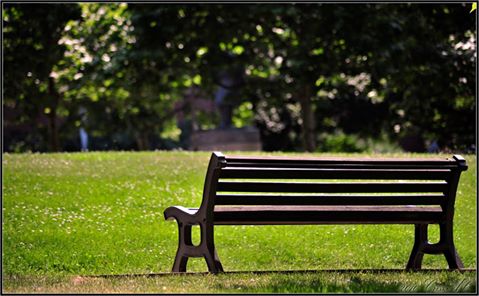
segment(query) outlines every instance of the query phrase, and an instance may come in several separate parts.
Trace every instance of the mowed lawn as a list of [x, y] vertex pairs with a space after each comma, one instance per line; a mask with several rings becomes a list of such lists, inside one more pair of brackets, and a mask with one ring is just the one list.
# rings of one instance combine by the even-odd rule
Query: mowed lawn
[[[64, 154], [3, 154], [3, 219], [2, 276], [4, 292], [48, 292], [57, 293], [80, 292], [277, 292], [439, 292], [474, 292], [476, 288], [476, 272], [446, 272], [416, 273], [394, 272], [381, 273], [359, 272], [235, 273], [216, 275], [207, 275], [95, 278], [91, 275], [151, 274], [171, 271], [178, 238], [176, 222], [163, 219], [163, 210], [171, 205], [200, 206], [204, 177], [210, 154], [205, 152], [93, 152]], [[414, 225], [309, 225], [304, 226], [220, 226], [215, 228], [215, 240], [219, 256], [226, 271], [313, 270], [352, 269], [404, 269], [413, 244]], [[469, 170], [462, 174], [456, 204], [454, 232], [456, 246], [466, 268], [476, 269], [476, 156], [467, 155]], [[448, 267], [444, 256], [425, 255], [423, 267], [433, 269]], [[189, 259], [188, 271], [202, 272], [207, 270], [205, 262], [201, 258]], [[438, 226], [432, 226], [429, 241], [438, 241]], [[401, 154], [400, 157], [437, 157], [437, 155]], [[346, 154], [360, 157], [366, 154]], [[336, 154], [313, 154], [331, 156]]]

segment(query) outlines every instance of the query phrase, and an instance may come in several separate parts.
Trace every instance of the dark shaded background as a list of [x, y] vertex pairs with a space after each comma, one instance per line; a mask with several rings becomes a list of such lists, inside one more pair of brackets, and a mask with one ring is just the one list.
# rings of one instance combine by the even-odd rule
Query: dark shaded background
[[226, 71], [238, 73], [241, 81], [227, 99], [234, 104], [233, 123], [235, 127], [254, 126], [260, 129], [263, 150], [304, 151], [394, 151], [398, 149], [409, 151], [475, 151], [475, 81], [476, 45], [475, 12], [470, 13], [470, 4], [229, 4], [110, 4], [100, 3], [72, 4], [3, 4], [3, 64], [4, 151], [80, 151], [79, 129], [83, 128], [89, 134], [89, 150], [136, 150], [188, 148], [188, 138], [191, 131], [218, 127], [219, 118], [212, 102], [218, 87], [218, 77]]

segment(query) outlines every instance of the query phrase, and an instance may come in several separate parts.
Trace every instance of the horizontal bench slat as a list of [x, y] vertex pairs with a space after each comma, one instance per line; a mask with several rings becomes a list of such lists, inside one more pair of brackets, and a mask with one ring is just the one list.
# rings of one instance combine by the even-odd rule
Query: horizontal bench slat
[[432, 164], [434, 165], [448, 163], [457, 163], [456, 159], [450, 158], [371, 158], [363, 157], [365, 158], [329, 157], [323, 157], [319, 158], [309, 157], [304, 157], [272, 156], [258, 157], [246, 156], [227, 156], [225, 158], [227, 162], [266, 162], [264, 163], [273, 162], [288, 162], [299, 163], [303, 162], [326, 163], [381, 163], [385, 164], [408, 163], [415, 163]]
[[431, 180], [445, 180], [452, 172], [446, 169], [357, 169], [333, 168], [277, 168], [239, 167], [237, 168], [225, 168], [221, 170], [220, 178], [241, 178], [264, 179], [380, 179]]
[[440, 207], [403, 207], [367, 206], [363, 207], [359, 206], [322, 206], [310, 207], [304, 206], [274, 207], [270, 206], [242, 207], [237, 206], [235, 207], [215, 207], [214, 212], [214, 223], [226, 225], [231, 224], [245, 225], [280, 224], [313, 224], [370, 223], [434, 223], [443, 218], [443, 213]]
[[447, 188], [447, 182], [422, 182], [399, 183], [395, 182], [391, 183], [293, 183], [271, 182], [230, 182], [220, 181], [217, 186], [217, 191], [234, 192], [277, 192], [318, 193], [342, 193], [346, 192], [351, 193], [357, 193], [362, 192], [367, 193], [376, 192], [380, 193], [387, 192], [444, 192]]
[[298, 162], [300, 163], [292, 162], [285, 162], [227, 162], [226, 167], [256, 167], [279, 168], [340, 168], [359, 169], [363, 168], [368, 169], [458, 169], [457, 164], [449, 162], [439, 164], [425, 163], [376, 163], [330, 163]]
[[238, 156], [234, 156], [225, 158], [227, 167], [286, 167], [312, 167], [333, 168], [337, 167], [352, 168], [392, 168], [407, 168], [458, 169], [458, 162], [452, 158], [428, 158], [388, 159], [364, 158], [360, 159], [354, 158], [310, 158], [288, 157], [260, 157]]
[[353, 196], [349, 195], [345, 196], [309, 196], [273, 195], [217, 195], [215, 199], [215, 204], [218, 205], [440, 205], [445, 201], [445, 197], [442, 195], [419, 195], [397, 196], [390, 195], [388, 196], [383, 196], [375, 195], [371, 196], [357, 195]]

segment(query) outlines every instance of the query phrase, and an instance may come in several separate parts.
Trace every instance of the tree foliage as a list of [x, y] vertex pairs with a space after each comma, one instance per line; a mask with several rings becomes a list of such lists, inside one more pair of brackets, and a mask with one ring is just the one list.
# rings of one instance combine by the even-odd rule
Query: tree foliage
[[[76, 130], [83, 125], [99, 143], [94, 149], [148, 149], [169, 147], [161, 136], [178, 129], [175, 113], [188, 111], [182, 102], [188, 89], [199, 88], [204, 96], [212, 99], [218, 86], [218, 74], [227, 69], [237, 69], [243, 77], [241, 86], [230, 99], [236, 102], [234, 124], [241, 126], [243, 121], [254, 119], [254, 123], [261, 131], [264, 150], [325, 150], [333, 142], [330, 135], [383, 138], [399, 142], [416, 137], [423, 144], [436, 140], [442, 148], [469, 149], [474, 142], [475, 33], [474, 17], [463, 4], [207, 4], [117, 4], [83, 3], [77, 4], [41, 4], [49, 9], [43, 14], [24, 9], [31, 4], [12, 4], [4, 8], [5, 106], [10, 113], [19, 115], [5, 119], [7, 131], [26, 123], [36, 132], [38, 124], [38, 113], [55, 110], [64, 149], [76, 140]], [[6, 149], [47, 150], [45, 133], [39, 133], [35, 140], [25, 137], [7, 139]], [[213, 115], [196, 119], [214, 125], [216, 121]], [[83, 109], [88, 109], [88, 120], [82, 120], [78, 112]]]
[[[49, 142], [49, 149], [55, 151], [60, 149], [58, 134], [59, 116], [65, 115], [58, 111], [62, 104], [62, 99], [57, 89], [52, 71], [55, 66], [63, 57], [65, 48], [57, 43], [63, 34], [63, 28], [67, 21], [79, 17], [77, 6], [65, 4], [52, 5], [44, 4], [4, 4], [3, 8], [4, 66], [4, 106], [15, 111], [5, 121], [6, 137], [12, 145], [22, 142], [26, 149], [43, 150], [47, 149]], [[24, 124], [28, 129], [16, 131], [21, 134], [10, 132], [10, 128], [19, 123]]]

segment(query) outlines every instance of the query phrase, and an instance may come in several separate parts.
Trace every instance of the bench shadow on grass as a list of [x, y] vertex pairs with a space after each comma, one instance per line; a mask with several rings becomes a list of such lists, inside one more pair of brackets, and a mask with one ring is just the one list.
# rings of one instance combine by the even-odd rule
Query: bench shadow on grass
[[238, 283], [230, 284], [219, 281], [215, 283], [215, 289], [226, 291], [237, 290], [248, 292], [285, 293], [387, 293], [472, 293], [476, 292], [476, 282], [474, 279], [464, 278], [458, 282], [453, 279], [450, 279], [440, 283], [436, 278], [424, 280], [419, 280], [413, 283], [401, 283], [401, 281], [388, 279], [389, 278], [376, 279], [373, 274], [358, 273], [354, 271], [352, 272], [343, 272], [338, 276], [328, 277], [315, 272], [304, 277], [299, 277], [294, 273], [286, 273], [292, 276], [271, 276], [265, 281], [257, 285]]
[[[269, 281], [258, 286], [246, 284], [225, 284], [222, 282], [217, 282], [215, 285], [215, 289], [227, 291], [230, 290], [239, 290], [247, 292], [287, 293], [337, 293], [360, 292], [381, 292], [388, 293], [401, 292], [404, 290], [399, 283], [386, 283], [375, 280], [363, 280], [356, 276], [352, 276], [350, 280], [345, 280], [334, 283], [321, 280], [321, 278], [310, 278], [304, 279], [296, 277], [292, 278], [275, 277], [271, 277]], [[412, 288], [413, 292], [418, 292], [417, 288]]]
[[[109, 278], [114, 277], [162, 277], [167, 276], [171, 277], [214, 276], [210, 278], [213, 290], [218, 291], [239, 291], [253, 293], [371, 293], [375, 292], [390, 293], [475, 293], [477, 284], [476, 279], [476, 269], [466, 269], [461, 272], [457, 271], [441, 269], [428, 269], [412, 272], [407, 272], [403, 269], [355, 269], [351, 270], [304, 270], [282, 271], [235, 271], [225, 272], [215, 275], [205, 272], [167, 273], [128, 275], [111, 275], [100, 276]], [[231, 276], [234, 278], [225, 278]]]

